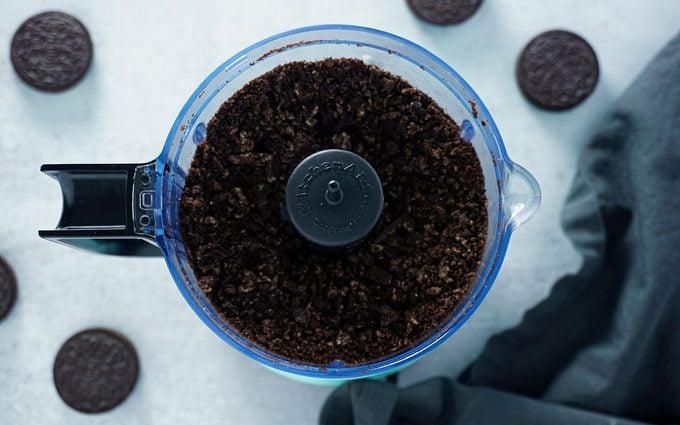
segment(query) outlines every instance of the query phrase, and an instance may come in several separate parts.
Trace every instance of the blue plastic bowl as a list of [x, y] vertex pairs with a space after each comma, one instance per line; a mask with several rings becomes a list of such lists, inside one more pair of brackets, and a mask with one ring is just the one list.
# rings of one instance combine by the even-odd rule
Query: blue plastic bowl
[[[439, 58], [423, 48], [403, 38], [374, 29], [343, 25], [321, 25], [289, 31], [266, 39], [238, 53], [221, 65], [202, 82], [181, 110], [156, 161], [156, 194], [161, 201], [155, 211], [155, 241], [161, 248], [175, 282], [187, 302], [204, 323], [223, 340], [243, 354], [269, 368], [294, 378], [316, 383], [333, 383], [391, 373], [417, 360], [451, 336], [472, 314], [484, 298], [499, 271], [512, 231], [536, 212], [540, 202], [540, 190], [534, 178], [525, 170], [511, 161], [506, 152], [499, 132], [485, 105], [463, 78]], [[265, 350], [243, 337], [220, 316], [199, 287], [188, 262], [179, 224], [179, 202], [187, 173], [198, 142], [205, 137], [206, 125], [222, 103], [248, 82], [279, 65], [294, 61], [330, 58], [357, 58], [400, 76], [429, 95], [460, 125], [463, 136], [472, 143], [479, 157], [485, 178], [488, 203], [488, 232], [486, 248], [474, 285], [449, 318], [427, 339], [394, 355], [363, 364], [349, 365], [337, 361], [324, 365], [314, 365], [290, 360]]]

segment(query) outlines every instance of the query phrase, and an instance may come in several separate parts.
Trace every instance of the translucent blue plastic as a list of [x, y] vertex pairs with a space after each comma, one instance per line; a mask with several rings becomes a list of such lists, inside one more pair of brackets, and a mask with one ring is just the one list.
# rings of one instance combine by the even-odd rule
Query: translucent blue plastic
[[[498, 130], [484, 104], [464, 80], [449, 66], [427, 50], [403, 38], [373, 29], [342, 25], [322, 25], [285, 32], [262, 41], [238, 53], [210, 74], [189, 99], [174, 123], [161, 154], [156, 161], [156, 189], [160, 197], [160, 206], [155, 210], [156, 240], [162, 250], [174, 280], [187, 302], [204, 323], [226, 342], [250, 358], [274, 370], [315, 382], [333, 382], [366, 377], [392, 372], [418, 359], [448, 338], [470, 317], [490, 288], [500, 268], [512, 230], [535, 214], [540, 202], [540, 189], [531, 175], [508, 158]], [[283, 63], [302, 60], [320, 60], [328, 57], [357, 58], [400, 76], [428, 94], [462, 126], [464, 135], [474, 147], [480, 159], [485, 177], [489, 219], [487, 243], [475, 284], [447, 321], [430, 337], [416, 345], [390, 357], [359, 365], [346, 365], [339, 361], [324, 365], [312, 365], [288, 360], [265, 350], [243, 337], [220, 317], [198, 286], [187, 260], [179, 224], [179, 202], [187, 173], [197, 145], [205, 139], [205, 126], [223, 102], [249, 81]]]

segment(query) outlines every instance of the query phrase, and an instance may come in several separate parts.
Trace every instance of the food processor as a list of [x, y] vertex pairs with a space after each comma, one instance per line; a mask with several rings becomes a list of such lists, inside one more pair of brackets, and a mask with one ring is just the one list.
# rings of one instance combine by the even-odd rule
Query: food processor
[[[159, 156], [148, 162], [132, 164], [113, 164], [43, 165], [40, 170], [59, 181], [63, 196], [63, 213], [55, 230], [40, 230], [40, 237], [75, 247], [106, 254], [134, 256], [163, 256], [171, 274], [185, 300], [203, 322], [224, 341], [250, 358], [273, 370], [294, 378], [316, 383], [338, 383], [347, 380], [389, 374], [417, 360], [451, 336], [472, 314], [484, 298], [500, 269], [511, 235], [516, 228], [533, 216], [539, 207], [541, 196], [537, 182], [525, 169], [511, 161], [506, 152], [499, 131], [485, 105], [463, 78], [442, 60], [423, 48], [403, 38], [375, 29], [344, 25], [322, 25], [293, 30], [273, 36], [241, 51], [222, 64], [201, 83], [185, 104], [174, 123]], [[179, 223], [180, 203], [185, 180], [197, 146], [206, 140], [208, 123], [221, 105], [248, 82], [280, 65], [295, 61], [314, 61], [327, 58], [353, 58], [378, 67], [402, 78], [431, 97], [460, 126], [461, 136], [474, 147], [484, 175], [488, 214], [486, 244], [476, 278], [466, 295], [444, 323], [426, 339], [390, 356], [361, 364], [346, 364], [336, 361], [323, 365], [305, 364], [267, 351], [242, 336], [221, 317], [200, 288], [188, 262]], [[371, 225], [347, 241], [318, 241], [312, 227], [307, 226], [303, 205], [295, 226], [301, 234], [320, 248], [347, 249], [362, 240]], [[376, 223], [382, 203], [382, 194], [378, 180], [370, 172], [370, 164], [366, 164], [371, 191], [370, 222]], [[341, 186], [351, 184], [336, 180], [323, 188], [327, 202], [342, 202]], [[348, 155], [336, 152], [329, 155]]]

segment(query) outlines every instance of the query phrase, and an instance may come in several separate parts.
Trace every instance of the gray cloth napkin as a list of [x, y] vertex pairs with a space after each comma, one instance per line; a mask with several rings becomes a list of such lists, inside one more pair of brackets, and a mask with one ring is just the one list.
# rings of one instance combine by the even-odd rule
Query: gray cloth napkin
[[537, 424], [589, 424], [680, 423], [680, 35], [671, 40], [613, 107], [581, 154], [578, 171], [563, 211], [563, 227], [584, 260], [580, 272], [559, 279], [547, 299], [526, 313], [521, 325], [493, 337], [477, 360], [457, 379], [435, 378], [400, 390], [388, 382], [364, 380], [352, 382], [337, 389], [328, 399], [320, 414], [321, 425], [482, 424], [528, 425]]

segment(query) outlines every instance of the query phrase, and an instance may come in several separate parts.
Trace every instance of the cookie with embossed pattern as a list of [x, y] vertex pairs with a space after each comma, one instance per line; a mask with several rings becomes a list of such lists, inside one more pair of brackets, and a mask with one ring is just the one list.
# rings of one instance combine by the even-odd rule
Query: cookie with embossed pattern
[[413, 12], [419, 17], [431, 23], [442, 25], [454, 24], [459, 23], [467, 19], [475, 13], [481, 5], [482, 0], [407, 0], [408, 4]]
[[595, 88], [599, 77], [599, 67], [597, 57], [593, 49], [587, 41], [574, 33], [562, 30], [554, 30], [540, 34], [530, 41], [521, 53], [516, 68], [516, 77], [520, 88], [525, 97], [537, 106], [552, 110], [563, 110], [576, 106], [587, 98]]
[[61, 12], [51, 11], [33, 16], [24, 22], [15, 33], [11, 43], [10, 55], [11, 61], [18, 75], [30, 85], [38, 89], [51, 92], [56, 92], [68, 89], [81, 80], [90, 66], [93, 54], [92, 42], [89, 33], [83, 24], [73, 16]]
[[61, 398], [71, 407], [82, 412], [91, 413], [100, 413], [111, 409], [123, 402], [133, 389], [139, 373], [139, 364], [136, 352], [132, 344], [122, 334], [106, 329], [88, 329], [75, 334], [64, 343], [58, 353], [53, 367], [54, 383]]

